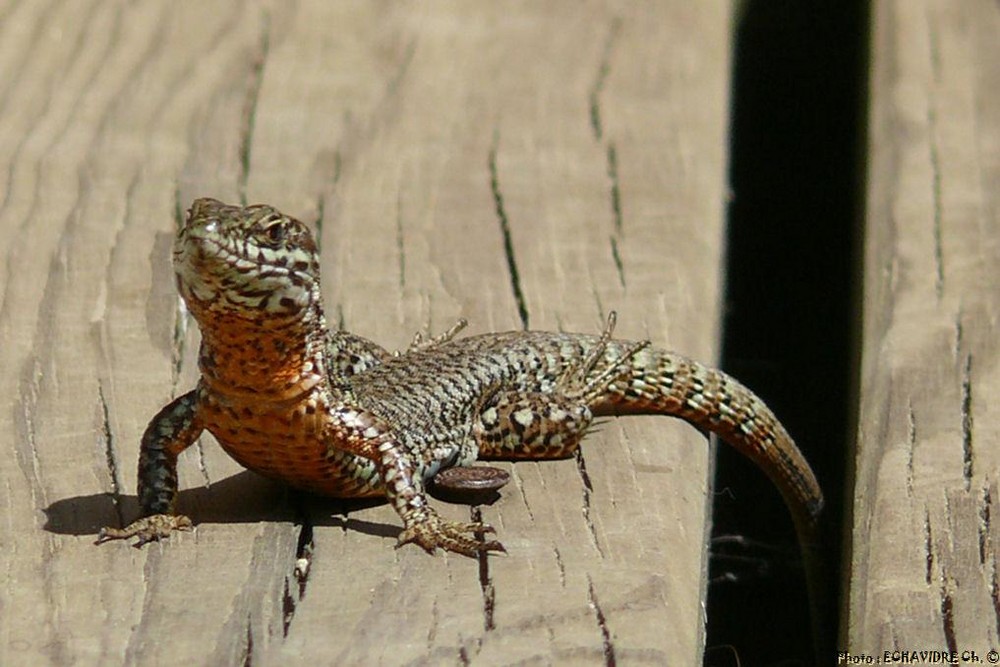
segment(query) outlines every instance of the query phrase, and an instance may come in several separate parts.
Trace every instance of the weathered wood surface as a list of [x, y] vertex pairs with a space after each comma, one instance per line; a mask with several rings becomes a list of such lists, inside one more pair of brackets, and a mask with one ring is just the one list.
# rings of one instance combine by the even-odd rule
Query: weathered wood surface
[[[696, 664], [703, 640], [707, 442], [691, 428], [667, 419], [610, 420], [588, 440], [580, 461], [513, 465], [514, 482], [482, 516], [496, 526], [511, 554], [483, 562], [393, 547], [399, 521], [386, 506], [360, 507], [291, 496], [278, 486], [242, 471], [207, 436], [181, 459], [182, 506], [199, 523], [196, 531], [136, 551], [120, 543], [92, 546], [97, 528], [132, 516], [139, 435], [154, 411], [195, 382], [197, 332], [178, 310], [168, 251], [180, 210], [197, 196], [270, 203], [318, 225], [329, 319], [398, 349], [419, 329], [441, 330], [463, 315], [475, 331], [530, 327], [597, 332], [610, 308], [619, 311], [619, 335], [646, 338], [710, 361], [716, 352], [728, 96], [730, 7], [727, 2], [574, 3], [223, 3], [151, 2], [9, 2], [0, 12], [0, 162], [4, 173], [0, 223], [1, 495], [0, 506], [0, 664], [466, 664], [545, 663]], [[450, 518], [469, 516], [467, 507], [438, 505]], [[293, 574], [300, 556], [312, 562], [304, 581]]]
[[1000, 373], [996, 327], [1000, 311], [1000, 23], [1000, 4], [986, 0], [957, 3], [934, 0], [886, 0], [875, 3], [874, 11], [862, 373], [847, 643], [852, 650], [879, 655], [892, 648], [974, 650], [984, 660], [988, 649], [1000, 649], [1000, 585], [996, 549], [1000, 539], [997, 504], [1000, 475]]

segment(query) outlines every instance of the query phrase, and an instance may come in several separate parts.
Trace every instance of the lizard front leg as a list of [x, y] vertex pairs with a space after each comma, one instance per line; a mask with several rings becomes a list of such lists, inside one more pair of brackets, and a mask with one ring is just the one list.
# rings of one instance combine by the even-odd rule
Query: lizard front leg
[[429, 504], [424, 485], [424, 465], [420, 457], [413, 454], [414, 448], [403, 442], [383, 420], [365, 410], [346, 407], [330, 410], [326, 436], [331, 446], [371, 460], [376, 463], [386, 496], [403, 521], [404, 529], [398, 539], [397, 548], [409, 543], [415, 543], [431, 554], [439, 548], [469, 556], [488, 551], [505, 551], [498, 541], [481, 541], [474, 538], [477, 533], [494, 532], [491, 526], [474, 522], [466, 523], [443, 520]]
[[138, 473], [138, 494], [142, 517], [124, 528], [105, 527], [98, 533], [97, 544], [116, 539], [138, 538], [134, 546], [139, 547], [148, 542], [167, 537], [175, 530], [189, 530], [193, 524], [188, 517], [174, 514], [178, 485], [176, 466], [178, 455], [195, 441], [203, 429], [197, 419], [198, 390], [194, 390], [179, 397], [162, 409], [151, 421], [145, 431], [141, 442]]

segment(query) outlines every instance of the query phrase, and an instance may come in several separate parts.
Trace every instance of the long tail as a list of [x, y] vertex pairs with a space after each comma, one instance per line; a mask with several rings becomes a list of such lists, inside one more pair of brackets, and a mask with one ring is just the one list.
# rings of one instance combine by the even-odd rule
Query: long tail
[[[713, 433], [755, 462], [779, 489], [792, 516], [802, 553], [809, 596], [814, 650], [821, 656], [830, 645], [828, 615], [831, 590], [828, 581], [825, 554], [819, 528], [819, 518], [824, 502], [823, 494], [812, 470], [788, 433], [773, 413], [757, 395], [729, 375], [678, 355], [648, 347], [637, 351], [627, 362], [627, 371], [609, 387], [604, 400], [591, 407], [595, 414], [665, 414], [679, 417], [702, 429]], [[627, 356], [627, 348], [613, 341], [606, 351], [606, 359], [620, 361]]]
[[[750, 390], [727, 374], [684, 357], [653, 348], [639, 350], [628, 362], [628, 370], [610, 386], [604, 400], [591, 407], [596, 415], [655, 414], [677, 416], [702, 429], [713, 433], [755, 462], [779, 489], [791, 513], [803, 546], [816, 543], [816, 524], [824, 503], [822, 491], [809, 465], [787, 432], [770, 409]], [[613, 341], [608, 351], [610, 357], [616, 356], [618, 344]]]

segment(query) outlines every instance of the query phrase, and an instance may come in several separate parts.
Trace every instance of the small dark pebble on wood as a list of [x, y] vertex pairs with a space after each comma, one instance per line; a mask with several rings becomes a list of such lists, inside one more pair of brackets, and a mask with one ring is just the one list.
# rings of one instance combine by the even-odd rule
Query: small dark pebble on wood
[[487, 503], [494, 502], [500, 495], [496, 492], [508, 483], [510, 476], [507, 471], [490, 466], [460, 467], [447, 468], [434, 475], [432, 489], [434, 495], [442, 499], [454, 502], [473, 503]]

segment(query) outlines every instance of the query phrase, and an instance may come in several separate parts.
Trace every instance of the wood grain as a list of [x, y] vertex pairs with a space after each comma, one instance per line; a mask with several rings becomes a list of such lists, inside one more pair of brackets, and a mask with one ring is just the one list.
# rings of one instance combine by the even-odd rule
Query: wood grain
[[988, 650], [1000, 647], [996, 510], [1000, 444], [995, 396], [1000, 391], [996, 330], [1000, 304], [1000, 207], [1000, 45], [1000, 7], [994, 2], [887, 1], [875, 2], [871, 97], [863, 349], [847, 644], [855, 651], [876, 654], [895, 649], [975, 650], [983, 660]]
[[[621, 337], [642, 337], [711, 362], [716, 354], [722, 245], [731, 9], [726, 2], [448, 3], [10, 2], [0, 21], [0, 157], [5, 183], [0, 211], [1, 414], [0, 664], [505, 664], [509, 663], [648, 664], [697, 663], [703, 644], [708, 447], [695, 430], [667, 419], [610, 420], [587, 442], [579, 460], [510, 466], [514, 481], [482, 517], [496, 526], [511, 555], [481, 562], [393, 547], [399, 523], [391, 509], [302, 498], [240, 469], [207, 436], [181, 459], [182, 506], [197, 522], [197, 530], [136, 551], [121, 544], [91, 546], [98, 527], [133, 516], [137, 442], [152, 413], [195, 382], [198, 332], [178, 307], [168, 250], [181, 211], [196, 196], [271, 203], [318, 228], [329, 319], [397, 349], [418, 330], [440, 331], [464, 316], [473, 332], [524, 327], [598, 332], [609, 309], [618, 310]], [[436, 504], [450, 518], [468, 517], [469, 508]]]

